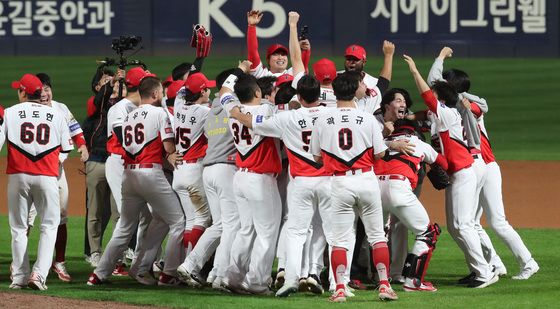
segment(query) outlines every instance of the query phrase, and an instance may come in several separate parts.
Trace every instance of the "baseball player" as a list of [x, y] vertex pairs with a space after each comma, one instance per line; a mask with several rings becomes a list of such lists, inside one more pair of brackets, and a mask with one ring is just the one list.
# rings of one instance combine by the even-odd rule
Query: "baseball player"
[[[36, 290], [47, 290], [46, 279], [52, 263], [56, 235], [60, 220], [60, 198], [58, 185], [59, 169], [59, 154], [73, 149], [67, 122], [64, 115], [54, 108], [40, 103], [43, 86], [40, 80], [35, 75], [25, 74], [20, 80], [12, 82], [12, 88], [18, 89], [19, 103], [5, 110], [0, 126], [0, 149], [7, 140], [8, 154], [7, 170], [8, 178], [8, 206], [12, 240], [11, 289], [21, 289], [27, 286]], [[27, 250], [28, 213], [31, 203], [35, 204], [40, 221], [40, 235], [36, 262], [30, 271]]]
[[[131, 68], [126, 74], [125, 81], [127, 88], [127, 96], [118, 102], [109, 109], [107, 116], [107, 129], [108, 135], [107, 150], [110, 155], [107, 159], [106, 164], [106, 177], [116, 204], [119, 214], [121, 213], [122, 197], [121, 191], [122, 183], [122, 177], [124, 170], [124, 161], [123, 159], [124, 151], [122, 147], [122, 123], [127, 114], [138, 106], [140, 101], [140, 97], [137, 90], [141, 80], [147, 76], [156, 76], [145, 71], [140, 67]], [[142, 207], [141, 212], [142, 219], [139, 226], [138, 241], [142, 238], [143, 231], [150, 218], [149, 211]], [[115, 275], [126, 275], [122, 263], [119, 263], [115, 270]]]
[[379, 298], [383, 300], [395, 300], [399, 298], [392, 289], [388, 280], [389, 268], [389, 253], [383, 228], [383, 220], [378, 180], [373, 171], [373, 159], [383, 157], [386, 149], [381, 132], [378, 128], [374, 116], [356, 108], [353, 100], [359, 87], [361, 78], [358, 72], [346, 72], [337, 76], [333, 82], [333, 88], [337, 101], [337, 108], [328, 114], [321, 115], [316, 121], [312, 132], [310, 150], [317, 162], [323, 162], [326, 172], [333, 175], [331, 182], [331, 222], [332, 244], [331, 265], [336, 279], [336, 290], [329, 300], [336, 302], [346, 302], [344, 275], [347, 267], [347, 250], [353, 245], [353, 241], [348, 241], [353, 232], [356, 212], [361, 218], [372, 250], [373, 261], [380, 279]]
[[[236, 159], [236, 165], [239, 169], [234, 176], [233, 188], [239, 213], [240, 229], [236, 235], [232, 245], [230, 262], [224, 284], [228, 288], [235, 292], [262, 294], [270, 294], [268, 283], [271, 279], [270, 272], [273, 263], [281, 216], [281, 205], [280, 198], [277, 188], [276, 176], [281, 170], [281, 165], [278, 140], [273, 138], [259, 135], [236, 120], [229, 118], [229, 128], [238, 152]], [[248, 72], [251, 64], [249, 61], [243, 61], [236, 72], [228, 77], [220, 90], [221, 102], [228, 116], [231, 109], [235, 106], [240, 106], [241, 112], [262, 115], [259, 119], [274, 114], [273, 107], [268, 104], [261, 104], [261, 92], [255, 77], [241, 72]], [[234, 89], [236, 97], [232, 95]]]
[[449, 166], [448, 171], [451, 178], [451, 184], [446, 190], [446, 215], [448, 231], [462, 250], [470, 269], [476, 273], [476, 277], [466, 285], [472, 288], [484, 288], [498, 281], [500, 277], [493, 272], [492, 268], [484, 258], [478, 235], [474, 227], [474, 218], [476, 207], [473, 199], [475, 195], [477, 178], [472, 166], [474, 161], [467, 148], [463, 139], [463, 127], [461, 123], [461, 117], [455, 106], [457, 102], [457, 94], [453, 88], [445, 82], [435, 82], [431, 89], [420, 75], [412, 58], [406, 55], [405, 59], [415, 80], [417, 87], [429, 109], [426, 116], [432, 122], [432, 141], [446, 158]]
[[319, 99], [321, 104], [328, 107], [336, 107], [336, 98], [333, 91], [332, 86], [332, 82], [337, 75], [335, 63], [330, 60], [326, 58], [323, 58], [314, 63], [312, 67], [315, 78], [321, 83], [321, 93]]
[[137, 245], [137, 262], [146, 259], [151, 261], [155, 259], [158, 248], [165, 236], [153, 231], [163, 223], [169, 227], [169, 236], [166, 247], [164, 269], [160, 275], [159, 281], [152, 277], [150, 273], [134, 273], [134, 264], [131, 268], [130, 276], [142, 284], [151, 285], [179, 285], [176, 270], [181, 260], [181, 242], [185, 221], [179, 200], [166, 179], [162, 169], [163, 160], [162, 153], [173, 166], [183, 157], [175, 153], [174, 135], [166, 112], [160, 107], [163, 96], [161, 82], [156, 77], [144, 77], [138, 86], [138, 90], [140, 97], [140, 106], [126, 115], [122, 123], [123, 150], [125, 150], [123, 182], [122, 186], [123, 202], [121, 216], [98, 266], [88, 279], [87, 285], [98, 285], [104, 283], [110, 275], [117, 260], [125, 249], [137, 228], [141, 208], [147, 208], [148, 202], [152, 210], [153, 219], [147, 229], [145, 239]]
[[[326, 217], [330, 203], [330, 180], [322, 165], [315, 162], [309, 151], [310, 136], [315, 120], [322, 113], [326, 112], [327, 108], [320, 106], [318, 101], [320, 87], [317, 80], [308, 76], [303, 76], [305, 71], [301, 57], [297, 37], [297, 22], [300, 14], [289, 12], [290, 38], [290, 54], [295, 76], [293, 84], [298, 90], [298, 99], [302, 104], [302, 108], [282, 113], [266, 118], [262, 115], [257, 113], [253, 115], [241, 113], [237, 108], [230, 110], [230, 117], [237, 120], [257, 134], [274, 137], [282, 139], [287, 151], [290, 169], [290, 175], [293, 179], [288, 187], [288, 219], [285, 226], [286, 234], [286, 263], [284, 281], [283, 286], [277, 291], [276, 296], [285, 297], [298, 290], [300, 278], [311, 283], [314, 292], [318, 294], [323, 293], [318, 274], [316, 270], [309, 281], [307, 273], [301, 275], [304, 247], [315, 211], [320, 211], [321, 218]], [[320, 251], [324, 251], [325, 242]]]
[[[210, 224], [211, 218], [203, 183], [202, 178], [203, 167], [202, 160], [206, 154], [207, 140], [203, 130], [210, 109], [202, 104], [209, 102], [210, 89], [216, 85], [214, 80], [210, 81], [201, 73], [196, 73], [189, 76], [184, 86], [177, 94], [174, 105], [174, 125], [176, 136], [176, 148], [183, 156], [183, 163], [174, 171], [173, 184], [173, 189], [178, 193], [187, 219], [183, 241], [186, 248], [188, 258], [205, 230]], [[186, 282], [191, 278], [192, 269], [187, 269], [187, 259], [178, 269], [179, 276]], [[195, 255], [200, 256], [200, 251]], [[206, 247], [202, 252], [207, 251]], [[198, 278], [197, 274], [192, 274]]]
[[[264, 67], [261, 61], [258, 50], [257, 27], [261, 20], [263, 15], [263, 13], [257, 10], [252, 10], [247, 13], [247, 20], [248, 24], [247, 33], [247, 40], [248, 60], [252, 63], [251, 70], [251, 74], [258, 78], [271, 75], [278, 77], [284, 74], [288, 74], [292, 75], [292, 69], [287, 69], [288, 65], [288, 49], [284, 46], [280, 44], [273, 44], [267, 49], [266, 58], [269, 68]], [[310, 40], [304, 39], [299, 42], [302, 53], [302, 58], [305, 68], [307, 68], [311, 53]]]
[[[430, 145], [423, 142], [414, 134], [415, 130], [413, 121], [400, 119], [395, 122], [395, 131], [385, 139], [389, 141], [395, 141], [402, 140], [415, 145], [413, 154], [409, 155], [392, 151], [381, 160], [375, 161], [375, 172], [379, 177], [382, 203], [384, 210], [395, 216], [410, 230], [417, 236], [411, 251], [406, 258], [402, 272], [405, 279], [403, 286], [404, 291], [425, 291], [434, 292], [438, 290], [431, 283], [423, 280], [440, 232], [439, 225], [431, 224], [427, 213], [413, 191], [417, 184], [418, 178], [417, 174], [421, 162], [436, 163], [446, 170], [448, 165], [444, 157], [436, 152]], [[390, 103], [381, 107], [384, 111], [392, 105], [400, 103]]]

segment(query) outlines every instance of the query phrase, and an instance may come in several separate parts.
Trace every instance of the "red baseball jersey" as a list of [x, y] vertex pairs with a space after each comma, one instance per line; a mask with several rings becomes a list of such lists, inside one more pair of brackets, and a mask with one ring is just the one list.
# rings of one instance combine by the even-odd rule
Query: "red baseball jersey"
[[416, 187], [418, 179], [417, 173], [420, 168], [420, 163], [425, 162], [431, 164], [436, 161], [438, 154], [430, 145], [420, 140], [416, 135], [402, 134], [395, 134], [388, 137], [384, 140], [393, 141], [403, 140], [407, 141], [415, 146], [413, 154], [411, 156], [394, 151], [390, 151], [388, 156], [385, 157], [381, 160], [376, 160], [374, 164], [375, 175], [401, 175], [406, 177], [409, 179], [412, 189]]
[[123, 122], [127, 115], [133, 110], [138, 107], [134, 103], [127, 99], [123, 98], [109, 109], [107, 116], [107, 135], [108, 133], [107, 151], [111, 154], [117, 154], [123, 156], [124, 152], [123, 148], [118, 139], [115, 132], [115, 128], [122, 127]]
[[130, 112], [124, 119], [123, 125], [123, 148], [125, 152], [124, 160], [126, 164], [152, 163], [163, 164], [163, 159], [164, 151], [163, 141], [169, 139], [174, 140], [173, 130], [170, 123], [169, 117], [163, 108], [145, 104]]
[[206, 150], [208, 146], [207, 138], [204, 134], [204, 126], [209, 114], [210, 109], [206, 106], [198, 104], [187, 105], [182, 95], [178, 95], [175, 100], [174, 105], [174, 120], [173, 124], [175, 131], [175, 136], [176, 150], [184, 154], [184, 160], [194, 160], [202, 158], [206, 155]]
[[[236, 166], [253, 170], [258, 173], [281, 173], [280, 147], [278, 139], [261, 135], [246, 127], [233, 118], [229, 118], [228, 122], [230, 131], [233, 136], [235, 146], [238, 152], [236, 158]], [[239, 106], [241, 112], [256, 115], [262, 120], [262, 118], [274, 115], [274, 106], [268, 104], [264, 104], [253, 106], [240, 104], [238, 100], [231, 94], [227, 94], [221, 97], [221, 102], [228, 116], [232, 107]]]
[[65, 116], [56, 109], [39, 103], [25, 102], [6, 108], [0, 131], [0, 146], [7, 140], [8, 146], [7, 174], [24, 173], [34, 175], [59, 176], [59, 153], [72, 151], [73, 146]]
[[319, 116], [312, 131], [311, 142], [311, 153], [316, 156], [322, 156], [326, 172], [332, 174], [336, 172], [343, 172], [353, 169], [360, 169], [368, 167], [373, 167], [374, 161], [374, 155], [382, 152], [387, 149], [380, 130], [376, 120], [372, 114], [353, 108], [338, 108], [331, 109], [329, 113], [324, 113]]
[[427, 114], [428, 118], [431, 122], [431, 132], [433, 143], [445, 157], [448, 163], [449, 167], [447, 171], [451, 174], [467, 167], [471, 166], [474, 161], [470, 153], [463, 135], [464, 130], [462, 124], [462, 119], [457, 109], [448, 107], [443, 103], [437, 101], [431, 90], [429, 90], [421, 94], [426, 104], [430, 109]]
[[268, 117], [258, 114], [253, 114], [252, 121], [253, 130], [256, 134], [280, 138], [284, 143], [289, 161], [290, 173], [292, 177], [303, 176], [309, 177], [330, 175], [324, 170], [323, 165], [316, 162], [309, 150], [313, 126], [321, 113], [328, 112], [330, 109], [323, 106], [308, 108], [302, 107], [296, 110], [291, 110]]
[[480, 116], [477, 120], [478, 120], [478, 125], [480, 129], [481, 135], [481, 150], [483, 159], [487, 164], [496, 161], [492, 150], [487, 131], [485, 127], [484, 120], [484, 116]]

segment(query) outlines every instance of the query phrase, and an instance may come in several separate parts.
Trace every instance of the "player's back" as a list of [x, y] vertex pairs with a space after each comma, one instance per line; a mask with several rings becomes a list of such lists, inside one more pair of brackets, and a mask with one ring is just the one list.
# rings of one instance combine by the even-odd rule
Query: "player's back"
[[174, 120], [173, 125], [175, 129], [176, 143], [177, 152], [183, 153], [185, 161], [202, 158], [205, 156], [207, 147], [207, 139], [204, 133], [204, 128], [210, 109], [206, 106], [195, 104], [188, 105], [182, 100], [176, 99], [174, 107]]
[[124, 155], [122, 147], [114, 133], [114, 129], [118, 127], [122, 127], [122, 124], [125, 118], [130, 112], [136, 108], [136, 106], [133, 102], [126, 98], [123, 98], [109, 109], [107, 115], [107, 133], [108, 137], [107, 146], [107, 151], [111, 153], [116, 154]]
[[126, 154], [124, 158], [126, 164], [132, 164], [151, 163], [162, 164], [163, 160], [162, 158], [164, 151], [162, 137], [172, 134], [172, 129], [167, 115], [163, 108], [153, 106], [148, 104], [144, 104], [131, 112], [124, 118], [123, 127], [123, 148]]
[[312, 147], [321, 149], [321, 151], [325, 168], [329, 173], [342, 172], [352, 169], [361, 169], [373, 166], [374, 154], [382, 152], [386, 149], [380, 130], [373, 115], [354, 108], [335, 108], [330, 113], [321, 115], [316, 122], [312, 137], [312, 143], [316, 143]]
[[334, 90], [331, 88], [321, 87], [320, 90], [319, 103], [324, 106], [331, 108], [336, 108], [337, 105], [336, 100], [337, 102], [336, 97], [334, 94]]
[[64, 117], [60, 112], [51, 107], [37, 103], [29, 102], [25, 102], [13, 106], [5, 110], [4, 122], [4, 127], [6, 131], [8, 144], [8, 157], [7, 174], [24, 173], [35, 175], [58, 176], [59, 168], [59, 155], [61, 151], [67, 152], [72, 150], [73, 148], [69, 133], [68, 126]]
[[[281, 169], [281, 165], [278, 140], [273, 138], [260, 135], [253, 132], [253, 130], [243, 125], [238, 121], [229, 117], [229, 128], [234, 140], [234, 143], [238, 152], [236, 159], [236, 165], [240, 168], [246, 168], [259, 173], [280, 173]], [[256, 118], [270, 116], [274, 114], [274, 107], [269, 104], [261, 104], [259, 105], [240, 105], [241, 112], [256, 115]]]

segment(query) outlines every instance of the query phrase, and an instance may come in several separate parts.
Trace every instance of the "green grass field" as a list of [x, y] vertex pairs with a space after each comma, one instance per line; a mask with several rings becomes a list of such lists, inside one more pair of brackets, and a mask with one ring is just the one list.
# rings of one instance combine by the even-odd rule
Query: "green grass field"
[[[285, 299], [278, 299], [271, 297], [235, 296], [218, 293], [208, 289], [198, 290], [182, 288], [144, 287], [127, 277], [114, 279], [112, 284], [100, 287], [90, 287], [85, 284], [88, 276], [92, 270], [83, 257], [83, 218], [70, 218], [69, 224], [67, 260], [68, 268], [75, 282], [63, 284], [54, 274], [50, 275], [47, 282], [49, 289], [43, 292], [37, 292], [28, 289], [16, 292], [81, 299], [113, 301], [144, 305], [152, 305], [182, 308], [322, 308], [328, 306], [339, 306], [357, 308], [395, 307], [434, 308], [472, 308], [476, 307], [491, 308], [548, 308], [557, 303], [557, 296], [560, 289], [558, 256], [560, 256], [560, 248], [557, 244], [560, 237], [560, 230], [547, 230], [525, 229], [519, 230], [521, 236], [540, 265], [541, 271], [529, 280], [523, 281], [516, 281], [509, 278], [518, 272], [518, 267], [511, 254], [493, 234], [489, 234], [508, 269], [508, 277], [485, 289], [470, 289], [454, 285], [455, 281], [467, 273], [463, 255], [446, 231], [441, 235], [427, 276], [440, 290], [435, 293], [404, 293], [400, 286], [395, 286], [400, 299], [393, 303], [382, 303], [376, 299], [375, 291], [360, 291], [345, 304], [329, 304], [327, 300], [328, 292], [320, 297], [309, 294], [297, 294]], [[0, 292], [9, 291], [8, 269], [11, 260], [10, 239], [7, 216], [0, 216], [1, 231], [0, 236]], [[31, 262], [35, 260], [38, 232], [36, 227], [30, 237], [29, 253]]]
[[[560, 59], [449, 59], [445, 66], [464, 69], [470, 74], [472, 82], [471, 92], [486, 98], [490, 106], [490, 110], [485, 120], [496, 156], [501, 160], [560, 160], [560, 145], [557, 138], [560, 134], [558, 95], [555, 91], [560, 83]], [[79, 120], [85, 118], [86, 101], [91, 94], [90, 82], [96, 66], [95, 57], [2, 57], [0, 61], [3, 73], [0, 77], [0, 105], [11, 106], [17, 102], [17, 95], [10, 87], [11, 81], [18, 79], [25, 73], [45, 72], [51, 75], [53, 82], [54, 98], [67, 104]], [[397, 56], [394, 62], [394, 70], [392, 86], [406, 88], [411, 92], [416, 103], [413, 109], [417, 110], [423, 107], [405, 63]], [[164, 79], [177, 63], [193, 60], [193, 56], [181, 58], [175, 57], [146, 57], [138, 55], [149, 67], [151, 71]], [[223, 69], [237, 65], [238, 57], [211, 57], [205, 63], [203, 71], [208, 77], [213, 78]], [[377, 75], [381, 66], [381, 58], [370, 58], [365, 69], [373, 75]], [[417, 59], [418, 65], [425, 78], [433, 59]], [[342, 68], [342, 58], [334, 58], [339, 68]]]

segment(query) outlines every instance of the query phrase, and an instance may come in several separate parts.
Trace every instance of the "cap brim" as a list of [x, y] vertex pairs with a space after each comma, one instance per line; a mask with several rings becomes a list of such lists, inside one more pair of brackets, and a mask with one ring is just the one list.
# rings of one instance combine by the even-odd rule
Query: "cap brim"
[[212, 88], [216, 87], [216, 81], [214, 80], [208, 80], [206, 83], [206, 87], [208, 88]]
[[11, 84], [11, 88], [14, 89], [19, 89], [21, 85], [20, 81], [13, 81]]

